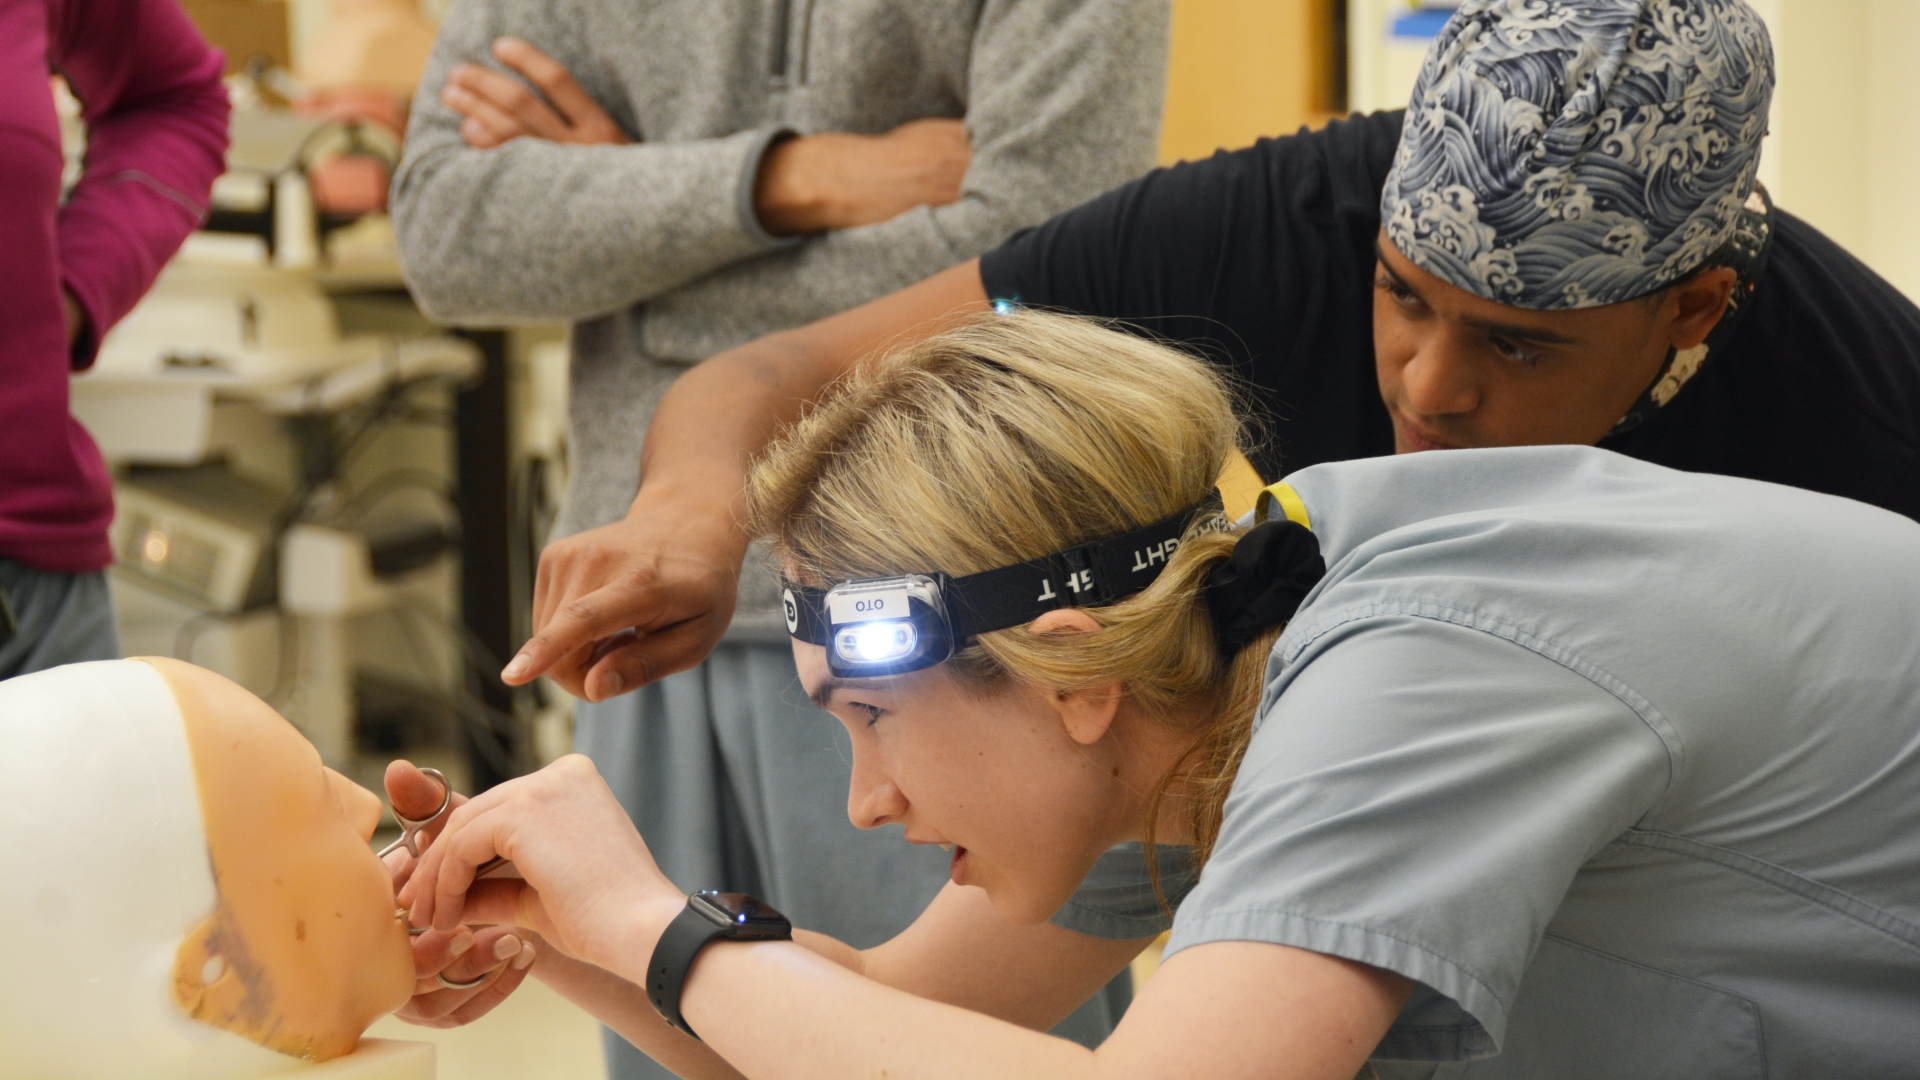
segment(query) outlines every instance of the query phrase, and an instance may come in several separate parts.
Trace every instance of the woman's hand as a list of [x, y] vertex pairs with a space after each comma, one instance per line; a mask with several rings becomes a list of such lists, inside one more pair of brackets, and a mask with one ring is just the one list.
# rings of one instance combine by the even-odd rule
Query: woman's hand
[[[405, 1021], [422, 1026], [444, 1028], [461, 1026], [481, 1017], [509, 997], [531, 972], [542, 951], [534, 936], [525, 930], [506, 926], [471, 928], [463, 926], [450, 934], [431, 930], [412, 938], [417, 981], [411, 1001], [394, 1015]], [[439, 976], [457, 985], [480, 981], [479, 985], [460, 989], [450, 988], [441, 983]]]
[[[412, 1000], [395, 1015], [408, 1022], [433, 1027], [457, 1027], [480, 1017], [511, 995], [528, 974], [540, 951], [531, 934], [509, 926], [462, 927], [451, 933], [431, 931], [411, 937], [417, 980]], [[412, 819], [424, 818], [436, 811], [446, 793], [438, 782], [407, 761], [397, 760], [389, 764], [384, 781], [390, 802], [397, 811]], [[386, 858], [397, 888], [406, 882], [417, 863], [401, 848]], [[428, 846], [445, 824], [445, 818], [423, 831], [421, 843]], [[449, 983], [464, 984], [484, 978], [481, 985], [464, 989], [447, 988], [439, 979], [443, 976]], [[452, 806], [465, 804], [466, 797], [453, 793]]]
[[[685, 898], [661, 873], [628, 816], [587, 759], [573, 754], [534, 774], [504, 783], [458, 806], [398, 896], [414, 924], [452, 935], [461, 924], [507, 924], [532, 930], [567, 955], [605, 966], [609, 959], [650, 951], [660, 929], [684, 906]], [[511, 860], [523, 879], [474, 880], [475, 869], [499, 855]]]

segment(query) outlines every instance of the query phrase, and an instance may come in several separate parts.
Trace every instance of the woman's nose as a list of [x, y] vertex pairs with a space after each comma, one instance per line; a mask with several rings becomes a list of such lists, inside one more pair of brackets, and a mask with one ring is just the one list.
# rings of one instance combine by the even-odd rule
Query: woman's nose
[[891, 780], [883, 777], [863, 777], [857, 765], [849, 793], [848, 812], [851, 822], [859, 829], [874, 829], [900, 820], [906, 811], [907, 803], [903, 793]]

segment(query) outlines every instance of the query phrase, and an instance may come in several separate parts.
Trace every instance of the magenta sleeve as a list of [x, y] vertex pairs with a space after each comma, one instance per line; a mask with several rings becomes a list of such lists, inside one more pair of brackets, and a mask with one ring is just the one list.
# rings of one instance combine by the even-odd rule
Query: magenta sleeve
[[58, 218], [58, 245], [62, 282], [84, 309], [89, 327], [74, 348], [73, 367], [90, 366], [101, 336], [133, 307], [186, 237], [204, 218], [212, 183], [224, 169], [229, 106], [221, 78], [224, 58], [204, 40], [174, 0], [56, 0], [57, 26], [50, 57], [83, 103], [89, 134], [85, 171]]

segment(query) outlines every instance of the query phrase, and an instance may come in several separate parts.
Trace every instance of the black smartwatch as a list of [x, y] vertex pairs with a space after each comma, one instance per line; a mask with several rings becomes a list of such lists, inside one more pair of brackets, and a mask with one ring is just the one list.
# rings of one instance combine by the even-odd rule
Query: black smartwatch
[[680, 998], [684, 980], [699, 952], [714, 940], [768, 941], [792, 939], [791, 921], [769, 905], [751, 895], [703, 890], [689, 896], [687, 905], [662, 933], [650, 960], [645, 987], [652, 1005], [671, 1025], [698, 1039], [680, 1012]]

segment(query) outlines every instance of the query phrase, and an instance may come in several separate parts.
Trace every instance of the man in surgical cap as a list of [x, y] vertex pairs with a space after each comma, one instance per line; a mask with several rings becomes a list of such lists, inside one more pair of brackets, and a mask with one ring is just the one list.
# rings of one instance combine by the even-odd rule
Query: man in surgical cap
[[[523, 682], [625, 627], [693, 617], [730, 601], [705, 581], [738, 573], [745, 544], [695, 550], [679, 539], [690, 516], [718, 522], [732, 511], [748, 455], [861, 356], [921, 336], [953, 315], [1011, 302], [1109, 318], [1196, 349], [1242, 378], [1266, 435], [1251, 462], [1266, 481], [1319, 462], [1430, 449], [1559, 443], [1594, 444], [1667, 466], [1768, 480], [1857, 499], [1920, 519], [1920, 308], [1806, 222], [1774, 206], [1756, 179], [1773, 83], [1773, 55], [1764, 23], [1742, 0], [1467, 0], [1433, 44], [1407, 110], [1361, 116], [1151, 173], [928, 280], [848, 313], [717, 355], [685, 375], [661, 405], [647, 439], [645, 480], [626, 520], [548, 548], [541, 580], [566, 583], [539, 606], [552, 614], [506, 672]], [[586, 688], [655, 677], [699, 659], [643, 635], [556, 674]], [[1096, 934], [1133, 932], [1086, 922], [1070, 906], [1061, 923]]]

